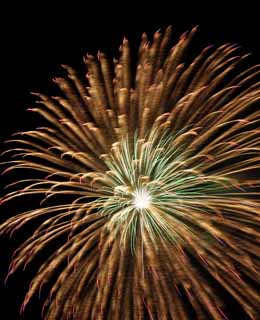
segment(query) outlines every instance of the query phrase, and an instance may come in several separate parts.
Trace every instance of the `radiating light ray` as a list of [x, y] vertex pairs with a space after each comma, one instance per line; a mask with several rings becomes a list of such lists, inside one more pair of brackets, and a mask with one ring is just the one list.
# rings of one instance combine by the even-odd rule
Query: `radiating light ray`
[[15, 252], [8, 273], [7, 278], [18, 269], [27, 267], [47, 247], [53, 252], [42, 265], [32, 281], [21, 309], [22, 313], [33, 296], [40, 293], [46, 284], [50, 284], [50, 292], [41, 314], [47, 319], [167, 319], [190, 320], [189, 307], [198, 319], [224, 320], [229, 316], [223, 297], [223, 293], [229, 293], [251, 319], [258, 320], [260, 301], [257, 286], [260, 280], [260, 203], [259, 199], [260, 145], [260, 108], [260, 65], [242, 69], [249, 55], [240, 55], [240, 46], [227, 44], [214, 48], [210, 46], [202, 50], [199, 55], [185, 64], [185, 56], [197, 28], [182, 35], [176, 45], [168, 50], [172, 32], [170, 26], [164, 33], [156, 32], [151, 44], [144, 33], [139, 49], [136, 72], [132, 71], [130, 47], [127, 38], [122, 43], [119, 58], [114, 60], [114, 68], [105, 54], [99, 52], [97, 57], [88, 54], [84, 59], [87, 69], [87, 79], [83, 80], [73, 68], [63, 65], [68, 77], [52, 79], [62, 92], [61, 96], [50, 97], [35, 92], [37, 107], [27, 109], [44, 117], [45, 124], [35, 130], [14, 134], [12, 140], [7, 141], [11, 148], [1, 154], [9, 159], [2, 163], [6, 168], [2, 174], [14, 175], [19, 168], [24, 178], [9, 184], [1, 203], [12, 201], [27, 195], [29, 199], [40, 194], [43, 198], [39, 207], [13, 216], [0, 225], [0, 233], [15, 234], [16, 230], [24, 228], [32, 221], [39, 224], [35, 230]]

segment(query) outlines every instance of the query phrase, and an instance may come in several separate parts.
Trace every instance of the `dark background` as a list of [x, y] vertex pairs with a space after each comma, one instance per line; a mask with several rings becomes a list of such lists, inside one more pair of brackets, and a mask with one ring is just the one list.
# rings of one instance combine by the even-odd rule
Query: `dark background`
[[[30, 95], [29, 91], [38, 91], [51, 94], [55, 93], [54, 85], [51, 80], [54, 76], [58, 76], [63, 74], [60, 64], [65, 63], [73, 66], [85, 72], [82, 58], [85, 53], [95, 53], [99, 50], [106, 52], [110, 57], [118, 55], [118, 48], [125, 35], [136, 49], [142, 32], [146, 31], [150, 37], [157, 29], [172, 25], [175, 31], [174, 41], [183, 32], [190, 29], [196, 25], [200, 26], [194, 45], [194, 51], [198, 52], [202, 45], [219, 44], [229, 42], [241, 44], [246, 52], [253, 52], [252, 62], [260, 63], [259, 24], [258, 9], [249, 2], [234, 3], [227, 7], [228, 2], [224, 3], [208, 1], [204, 4], [191, 6], [188, 2], [180, 4], [175, 1], [148, 3], [140, 7], [141, 3], [128, 2], [108, 3], [104, 6], [102, 2], [86, 2], [66, 4], [62, 3], [56, 6], [37, 3], [29, 5], [10, 3], [9, 8], [2, 8], [1, 36], [0, 40], [1, 50], [1, 90], [0, 137], [1, 141], [10, 138], [11, 133], [31, 129], [39, 125], [40, 121], [37, 116], [25, 111], [29, 107], [33, 106], [33, 99]], [[0, 241], [0, 290], [1, 298], [0, 319], [40, 319], [38, 298], [29, 305], [23, 316], [19, 317], [19, 309], [28, 286], [30, 278], [34, 271], [30, 268], [24, 272], [18, 272], [3, 286], [3, 280], [6, 275], [12, 252], [17, 246], [19, 242], [31, 230], [25, 230], [9, 240], [5, 235]], [[22, 202], [3, 207], [1, 211], [0, 222], [15, 213], [22, 211], [29, 204]], [[230, 320], [246, 319], [245, 316], [231, 300], [228, 312]], [[6, 183], [5, 178], [1, 178], [1, 187]]]

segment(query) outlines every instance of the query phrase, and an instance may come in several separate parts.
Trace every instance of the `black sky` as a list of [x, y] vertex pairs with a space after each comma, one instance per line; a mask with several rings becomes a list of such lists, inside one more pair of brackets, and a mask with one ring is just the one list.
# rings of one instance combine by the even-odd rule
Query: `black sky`
[[238, 2], [230, 5], [229, 0], [225, 3], [208, 1], [208, 3], [199, 5], [187, 1], [179, 2], [175, 1], [163, 2], [159, 1], [145, 5], [141, 9], [141, 3], [130, 2], [108, 3], [104, 6], [101, 2], [82, 1], [78, 3], [54, 5], [11, 4], [7, 10], [2, 10], [1, 47], [2, 60], [1, 69], [2, 86], [1, 95], [1, 116], [0, 137], [8, 137], [11, 132], [30, 126], [31, 117], [24, 110], [31, 105], [33, 101], [29, 94], [30, 91], [39, 91], [50, 92], [54, 86], [51, 82], [51, 78], [61, 73], [60, 64], [67, 63], [83, 70], [82, 56], [87, 53], [95, 53], [99, 50], [107, 52], [111, 57], [118, 54], [118, 47], [125, 35], [129, 38], [133, 45], [137, 45], [143, 31], [145, 31], [151, 36], [154, 31], [172, 25], [175, 30], [175, 39], [183, 32], [190, 29], [196, 25], [200, 27], [195, 43], [206, 44], [218, 44], [227, 42], [240, 43], [246, 51], [252, 52], [256, 63], [260, 52], [260, 46], [258, 38], [259, 26], [258, 9], [249, 2]]
[[[60, 66], [63, 62], [85, 71], [82, 56], [87, 53], [96, 53], [99, 49], [112, 57], [118, 54], [118, 48], [125, 35], [136, 48], [143, 31], [147, 32], [149, 36], [158, 29], [172, 25], [175, 31], [175, 41], [179, 35], [199, 24], [199, 29], [195, 42], [195, 52], [200, 49], [202, 45], [220, 44], [228, 42], [239, 43], [244, 47], [244, 51], [253, 53], [252, 62], [260, 62], [259, 24], [258, 9], [248, 2], [233, 3], [227, 8], [225, 3], [221, 4], [217, 1], [202, 1], [200, 6], [183, 1], [181, 5], [176, 1], [165, 2], [160, 1], [144, 3], [124, 2], [115, 3], [109, 2], [104, 6], [101, 1], [92, 2], [88, 1], [68, 4], [53, 5], [37, 2], [37, 4], [20, 4], [10, 3], [8, 8], [2, 8], [0, 45], [1, 49], [1, 86], [0, 141], [10, 138], [11, 133], [34, 128], [38, 117], [25, 111], [29, 107], [33, 106], [33, 98], [29, 95], [30, 91], [35, 91], [52, 94], [56, 92], [51, 78], [64, 74]], [[0, 318], [4, 320], [29, 319], [39, 319], [39, 310], [36, 298], [35, 303], [35, 311], [32, 305], [23, 317], [19, 318], [19, 306], [27, 289], [30, 272], [19, 273], [4, 287], [2, 281], [7, 270], [11, 252], [16, 246], [19, 241], [19, 235], [9, 243], [7, 238], [0, 241], [0, 277], [1, 311]], [[239, 319], [236, 311], [232, 311], [234, 320]], [[10, 210], [14, 212], [22, 209], [12, 206]], [[1, 210], [1, 222], [6, 213]], [[141, 3], [144, 7], [140, 8]]]

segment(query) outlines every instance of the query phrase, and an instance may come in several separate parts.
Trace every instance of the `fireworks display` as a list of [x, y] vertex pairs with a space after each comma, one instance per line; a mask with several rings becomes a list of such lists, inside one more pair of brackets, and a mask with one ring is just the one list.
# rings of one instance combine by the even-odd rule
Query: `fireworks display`
[[[11, 148], [4, 153], [14, 156], [7, 164], [6, 173], [21, 168], [25, 178], [9, 185], [10, 190], [2, 199], [3, 203], [22, 196], [41, 195], [43, 200], [38, 208], [17, 214], [0, 225], [0, 232], [11, 234], [35, 220], [38, 227], [16, 251], [9, 269], [8, 276], [31, 262], [48, 247], [52, 252], [34, 277], [21, 308], [21, 312], [35, 294], [47, 285], [51, 286], [49, 295], [43, 308], [45, 319], [161, 319], [189, 320], [191, 311], [196, 319], [226, 320], [224, 291], [239, 303], [249, 318], [257, 320], [259, 315], [260, 297], [257, 287], [260, 280], [260, 239], [259, 235], [260, 217], [259, 185], [260, 153], [260, 98], [259, 65], [245, 67], [248, 54], [242, 55], [238, 46], [227, 44], [214, 48], [210, 45], [193, 58], [189, 46], [196, 30], [183, 34], [175, 45], [170, 49], [171, 27], [163, 33], [155, 32], [151, 45], [144, 33], [138, 52], [136, 72], [133, 72], [134, 56], [130, 51], [128, 40], [124, 39], [120, 49], [120, 57], [112, 62], [101, 52], [97, 56], [87, 55], [84, 60], [87, 68], [86, 80], [71, 67], [63, 65], [68, 77], [53, 79], [64, 94], [52, 97], [43, 94], [33, 93], [37, 98], [37, 107], [30, 109], [41, 115], [47, 125], [36, 130], [19, 133], [10, 142]], [[26, 177], [27, 172], [34, 172]]]

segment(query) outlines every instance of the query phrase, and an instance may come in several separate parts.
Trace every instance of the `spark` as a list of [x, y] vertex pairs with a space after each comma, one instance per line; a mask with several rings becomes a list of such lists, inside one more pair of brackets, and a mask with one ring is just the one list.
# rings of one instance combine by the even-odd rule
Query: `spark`
[[151, 203], [151, 199], [152, 201], [150, 194], [149, 196], [149, 192], [144, 188], [143, 188], [136, 190], [134, 193], [134, 201], [133, 201], [135, 208], [142, 210], [143, 209], [149, 208], [149, 207]]
[[12, 159], [3, 163], [6, 168], [3, 175], [21, 170], [26, 177], [8, 185], [7, 192], [0, 204], [26, 197], [43, 196], [39, 207], [13, 216], [0, 225], [0, 234], [7, 233], [11, 235], [31, 222], [37, 228], [14, 253], [6, 280], [18, 269], [23, 269], [47, 248], [52, 252], [33, 278], [21, 308], [22, 313], [32, 298], [48, 284], [50, 292], [42, 311], [46, 320], [55, 319], [137, 319], [188, 320], [190, 307], [198, 319], [224, 320], [226, 311], [223, 290], [233, 297], [251, 319], [258, 319], [260, 298], [256, 289], [260, 278], [260, 252], [259, 245], [260, 205], [259, 178], [260, 162], [259, 109], [260, 97], [259, 64], [243, 71], [244, 61], [249, 56], [238, 54], [239, 47], [227, 44], [215, 48], [208, 46], [188, 62], [184, 61], [197, 28], [182, 35], [177, 43], [170, 49], [171, 30], [170, 26], [164, 33], [156, 32], [151, 43], [144, 33], [138, 52], [136, 71], [133, 73], [129, 41], [125, 38], [120, 49], [120, 57], [111, 62], [103, 52], [96, 57], [88, 55], [84, 58], [88, 77], [81, 76], [70, 66], [62, 65], [69, 76], [52, 80], [62, 90], [59, 96], [32, 93], [37, 99], [37, 107], [29, 109], [44, 118], [48, 125], [14, 135], [14, 139], [6, 142], [12, 147], [1, 155]]

